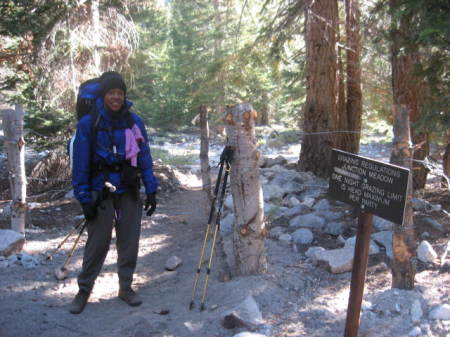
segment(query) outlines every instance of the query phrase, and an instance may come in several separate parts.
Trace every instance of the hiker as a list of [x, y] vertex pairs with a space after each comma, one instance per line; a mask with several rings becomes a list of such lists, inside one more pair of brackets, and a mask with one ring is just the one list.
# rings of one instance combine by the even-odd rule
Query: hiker
[[[131, 287], [137, 259], [143, 205], [139, 193], [141, 178], [145, 187], [146, 197], [144, 208], [150, 217], [156, 207], [156, 199], [157, 181], [153, 173], [153, 165], [146, 130], [142, 119], [130, 111], [132, 103], [126, 99], [127, 88], [120, 73], [110, 71], [103, 74], [98, 80], [99, 91], [93, 109], [79, 119], [75, 136], [72, 143], [72, 182], [75, 197], [80, 202], [87, 225], [88, 237], [84, 252], [82, 269], [78, 277], [79, 290], [68, 310], [74, 314], [81, 313], [87, 302], [97, 277], [101, 269], [110, 246], [113, 224], [116, 232], [116, 240], [119, 287], [118, 297], [131, 306], [138, 306], [143, 302]], [[115, 191], [111, 192], [105, 188], [105, 183], [114, 185]]]

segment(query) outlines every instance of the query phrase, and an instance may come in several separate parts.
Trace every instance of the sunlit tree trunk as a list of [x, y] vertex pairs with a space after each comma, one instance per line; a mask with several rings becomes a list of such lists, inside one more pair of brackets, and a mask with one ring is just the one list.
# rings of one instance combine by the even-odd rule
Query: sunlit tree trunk
[[199, 109], [200, 123], [200, 157], [201, 167], [202, 185], [203, 189], [210, 203], [212, 199], [211, 190], [211, 178], [210, 173], [211, 169], [209, 163], [209, 158], [208, 154], [209, 150], [209, 135], [208, 114], [208, 110], [206, 105], [201, 105]]
[[[411, 58], [401, 50], [404, 32], [396, 21], [395, 11], [397, 8], [397, 0], [390, 0], [390, 5], [392, 13], [392, 21], [391, 32], [392, 36], [391, 49], [393, 104], [394, 130], [394, 138], [393, 147], [391, 155], [391, 163], [411, 169], [412, 165], [412, 150], [409, 118], [411, 114], [410, 88], [409, 84], [411, 67]], [[412, 174], [410, 174], [407, 191], [405, 211], [403, 226], [396, 225], [393, 236], [393, 250], [394, 256], [392, 266], [392, 288], [409, 289], [414, 288], [416, 246], [414, 229], [413, 228], [413, 212], [411, 203], [413, 186], [412, 185]]]
[[11, 229], [20, 233], [25, 234], [25, 223], [27, 207], [26, 198], [26, 188], [25, 157], [25, 143], [23, 135], [24, 117], [24, 112], [21, 105], [16, 105], [15, 110], [10, 109], [2, 111], [3, 119], [3, 127], [5, 139], [10, 186], [12, 202]]
[[443, 144], [446, 144], [446, 147], [443, 158], [443, 169], [445, 176], [446, 174], [446, 179], [448, 187], [449, 189], [450, 187], [450, 131], [448, 131], [446, 137], [446, 142]]
[[99, 50], [100, 40], [100, 23], [99, 4], [99, 0], [91, 0], [91, 14], [92, 28], [94, 42], [93, 59], [94, 59], [95, 71], [100, 74], [101, 71], [101, 55]]
[[359, 0], [345, 0], [346, 22], [346, 34], [347, 76], [347, 99], [346, 110], [348, 126], [347, 130], [353, 132], [349, 133], [345, 133], [345, 146], [344, 150], [350, 152], [355, 153], [359, 153], [360, 132], [361, 128], [362, 106], [361, 75], [360, 57], [361, 51], [360, 24], [360, 15]]
[[[346, 99], [344, 71], [344, 66], [342, 58], [343, 51], [341, 34], [340, 33], [340, 24], [338, 24], [337, 37], [338, 44], [337, 51], [338, 66], [337, 77], [338, 88], [337, 107], [337, 130], [348, 130], [348, 124], [346, 108]], [[345, 150], [346, 136], [348, 135], [344, 133], [337, 133], [335, 137], [336, 141], [335, 147], [340, 149]]]
[[240, 104], [232, 106], [227, 106], [225, 112], [226, 131], [228, 136], [228, 144], [234, 148], [234, 154], [231, 166], [231, 190], [233, 198], [235, 219], [235, 224], [233, 236], [233, 244], [237, 273], [242, 275], [257, 274], [265, 271], [267, 263], [264, 244], [267, 231], [264, 222], [264, 204], [262, 190], [259, 178], [259, 172], [258, 159], [260, 154], [256, 148], [256, 140], [254, 130], [256, 113], [250, 104]]
[[[214, 53], [215, 61], [217, 62], [221, 56], [223, 47], [223, 40], [225, 35], [224, 31], [227, 20], [224, 24], [222, 21], [221, 4], [220, 0], [213, 0], [214, 9], [214, 13], [215, 27], [216, 32], [214, 42]], [[215, 105], [215, 109], [218, 117], [222, 115], [225, 108], [224, 106], [225, 96], [225, 76], [224, 69], [219, 69], [217, 75], [217, 82], [218, 90], [219, 94]]]
[[[331, 157], [331, 150], [334, 145], [333, 135], [325, 132], [335, 131], [337, 110], [336, 103], [337, 92], [336, 73], [337, 69], [336, 52], [337, 1], [333, 0], [306, 0], [305, 5], [306, 16], [305, 27], [307, 90], [307, 94], [303, 118], [305, 135], [303, 139], [299, 162], [299, 169], [305, 171], [310, 171], [320, 176], [328, 176]], [[307, 133], [321, 133], [313, 135]]]

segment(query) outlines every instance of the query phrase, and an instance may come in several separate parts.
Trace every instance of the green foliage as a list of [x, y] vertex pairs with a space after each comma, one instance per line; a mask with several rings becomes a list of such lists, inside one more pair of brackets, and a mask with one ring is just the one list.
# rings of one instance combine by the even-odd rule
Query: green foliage
[[198, 156], [193, 154], [180, 155], [176, 155], [170, 154], [170, 152], [164, 149], [157, 148], [153, 146], [151, 150], [153, 159], [154, 160], [160, 159], [164, 164], [173, 165], [173, 166], [178, 165], [191, 165], [195, 164], [198, 160]]

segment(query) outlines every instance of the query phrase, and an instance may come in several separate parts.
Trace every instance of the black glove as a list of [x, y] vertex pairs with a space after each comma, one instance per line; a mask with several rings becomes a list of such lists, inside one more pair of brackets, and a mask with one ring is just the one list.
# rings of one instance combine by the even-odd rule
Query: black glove
[[144, 210], [147, 211], [146, 214], [147, 216], [151, 216], [154, 212], [156, 208], [157, 204], [156, 196], [156, 192], [151, 193], [147, 194], [146, 202], [145, 203]]
[[233, 159], [234, 150], [232, 146], [227, 145], [222, 152], [220, 158], [220, 163], [225, 162], [229, 165], [230, 165]]
[[97, 206], [96, 204], [91, 202], [92, 203], [86, 203], [81, 205], [82, 207], [83, 213], [86, 220], [90, 221], [95, 219], [97, 215]]

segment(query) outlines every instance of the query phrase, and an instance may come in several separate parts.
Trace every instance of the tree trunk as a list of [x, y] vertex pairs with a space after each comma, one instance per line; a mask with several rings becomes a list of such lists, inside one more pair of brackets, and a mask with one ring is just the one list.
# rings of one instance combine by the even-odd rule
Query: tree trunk
[[361, 75], [360, 57], [361, 51], [360, 26], [360, 12], [358, 0], [345, 0], [346, 18], [347, 57], [347, 99], [346, 110], [348, 125], [347, 131], [356, 131], [358, 132], [345, 133], [345, 151], [357, 154], [359, 152], [360, 132], [361, 128], [362, 106]]
[[259, 172], [258, 159], [260, 155], [256, 148], [256, 140], [254, 132], [256, 113], [250, 104], [240, 104], [232, 106], [227, 106], [225, 112], [226, 131], [228, 136], [228, 144], [234, 148], [234, 156], [231, 165], [231, 188], [234, 206], [235, 222], [233, 237], [233, 242], [237, 273], [243, 275], [262, 273], [266, 270], [266, 257], [264, 244], [267, 231], [264, 222], [263, 196], [259, 178]]
[[[348, 130], [348, 124], [346, 108], [346, 94], [345, 90], [344, 69], [344, 65], [342, 59], [342, 43], [340, 31], [340, 25], [338, 25], [337, 36], [337, 40], [339, 44], [337, 51], [338, 66], [337, 77], [338, 88], [337, 107], [337, 130]], [[345, 150], [346, 138], [347, 133], [337, 133], [335, 138], [337, 143], [335, 145], [337, 149]]]
[[100, 47], [100, 39], [101, 41], [100, 32], [100, 23], [99, 4], [99, 0], [91, 0], [91, 19], [94, 37], [95, 41], [94, 45], [93, 56], [95, 70], [99, 75], [101, 71], [101, 54], [99, 49]]
[[[392, 67], [392, 83], [394, 104], [393, 108], [394, 120], [394, 136], [393, 147], [391, 155], [391, 163], [411, 169], [412, 165], [412, 156], [409, 116], [411, 115], [411, 106], [409, 101], [408, 74], [411, 70], [410, 58], [406, 55], [399, 55], [402, 40], [401, 33], [397, 28], [394, 14], [392, 17], [393, 22], [392, 31], [391, 59]], [[415, 233], [413, 227], [412, 193], [413, 189], [412, 182], [412, 171], [409, 177], [406, 200], [405, 211], [403, 226], [396, 225], [393, 236], [393, 250], [394, 256], [392, 266], [392, 287], [403, 289], [414, 289], [415, 266], [414, 259], [416, 255]], [[397, 5], [396, 0], [390, 0], [391, 11], [395, 9]]]
[[[306, 13], [305, 28], [307, 83], [307, 96], [304, 108], [304, 133], [333, 132], [336, 126], [336, 116], [337, 112], [336, 101], [337, 94], [336, 73], [337, 68], [336, 53], [337, 1], [332, 0], [305, 0]], [[331, 150], [334, 145], [333, 135], [326, 134], [305, 135], [303, 139], [299, 162], [299, 169], [306, 171], [311, 171], [317, 175], [325, 177], [329, 174], [331, 155]]]
[[208, 114], [207, 105], [201, 105], [199, 109], [200, 123], [200, 136], [201, 140], [200, 149], [201, 173], [202, 179], [202, 186], [203, 190], [206, 194], [208, 201], [210, 202], [212, 201], [211, 186], [211, 174], [210, 176], [211, 169], [209, 163], [209, 159], [208, 155], [209, 149], [209, 137]]
[[448, 132], [446, 138], [446, 149], [443, 156], [443, 172], [446, 177], [446, 180], [448, 188], [450, 189], [450, 132]]
[[20, 233], [25, 234], [25, 221], [27, 208], [26, 197], [26, 184], [25, 161], [25, 143], [23, 135], [23, 124], [24, 112], [21, 105], [16, 105], [15, 110], [3, 110], [3, 124], [8, 164], [10, 187], [12, 202], [11, 229]]
[[263, 103], [265, 103], [261, 106], [261, 110], [258, 113], [257, 120], [257, 124], [260, 125], [269, 125], [269, 97], [267, 92], [265, 90], [262, 95], [263, 95]]

